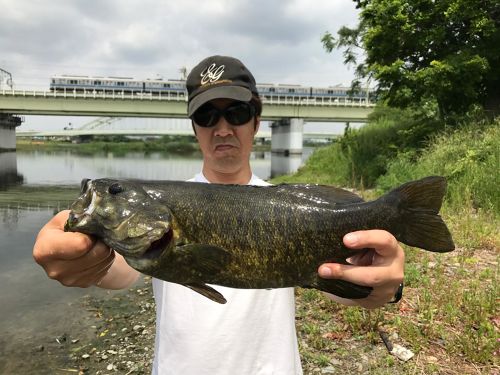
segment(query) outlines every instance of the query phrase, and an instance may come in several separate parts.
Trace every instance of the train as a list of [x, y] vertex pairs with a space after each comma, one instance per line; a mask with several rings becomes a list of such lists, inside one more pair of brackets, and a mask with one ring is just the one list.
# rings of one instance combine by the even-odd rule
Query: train
[[[129, 77], [109, 77], [66, 75], [55, 75], [50, 78], [50, 90], [58, 92], [88, 91], [99, 93], [122, 93], [146, 96], [172, 96], [180, 98], [187, 97], [185, 80], [179, 79], [150, 79], [140, 80]], [[341, 102], [374, 102], [375, 92], [369, 89], [365, 89], [356, 93], [350, 93], [350, 87], [340, 85], [325, 87], [314, 87], [291, 84], [280, 84], [258, 83], [257, 88], [259, 95], [265, 99], [291, 98], [293, 100], [313, 100], [322, 101], [326, 99]]]

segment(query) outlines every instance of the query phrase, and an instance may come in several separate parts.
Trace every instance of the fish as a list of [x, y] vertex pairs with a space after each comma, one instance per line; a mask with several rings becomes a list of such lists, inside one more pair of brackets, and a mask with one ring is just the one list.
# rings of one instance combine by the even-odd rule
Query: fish
[[451, 234], [439, 213], [446, 190], [446, 178], [439, 176], [430, 176], [419, 180], [407, 182], [375, 200], [367, 201], [347, 190], [327, 185], [307, 184], [282, 184], [265, 186], [211, 184], [180, 181], [151, 181], [102, 178], [82, 180], [81, 195], [72, 203], [64, 231], [79, 232], [96, 237], [124, 257], [129, 265], [142, 273], [163, 280], [183, 285], [218, 303], [226, 303], [226, 298], [211, 285], [248, 289], [269, 289], [289, 287], [313, 288], [345, 298], [356, 299], [368, 297], [373, 288], [341, 280], [319, 278], [318, 268], [321, 264], [332, 262], [347, 264], [356, 251], [348, 248], [343, 243], [344, 234], [358, 230], [381, 229], [390, 232], [399, 242], [433, 252], [448, 252], [455, 248]]

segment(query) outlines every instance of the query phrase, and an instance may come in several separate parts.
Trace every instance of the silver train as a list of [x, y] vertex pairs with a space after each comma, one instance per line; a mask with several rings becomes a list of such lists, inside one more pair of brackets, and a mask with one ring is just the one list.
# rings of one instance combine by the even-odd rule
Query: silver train
[[[128, 77], [100, 77], [67, 75], [51, 76], [50, 90], [59, 92], [88, 91], [100, 93], [122, 93], [153, 96], [155, 95], [181, 97], [187, 96], [185, 80], [179, 80], [171, 79], [167, 80], [159, 79], [153, 79], [139, 80]], [[340, 85], [323, 88], [319, 87], [308, 87], [299, 85], [281, 84], [267, 84], [257, 84], [257, 88], [261, 97], [268, 99], [286, 98], [315, 100], [320, 101], [327, 99], [342, 102], [374, 102], [374, 93], [371, 89], [349, 95], [350, 88]]]

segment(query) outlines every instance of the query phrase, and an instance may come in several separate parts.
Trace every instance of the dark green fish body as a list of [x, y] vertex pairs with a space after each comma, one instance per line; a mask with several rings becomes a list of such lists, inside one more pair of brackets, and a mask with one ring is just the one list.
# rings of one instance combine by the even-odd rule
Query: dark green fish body
[[276, 288], [298, 286], [315, 288], [348, 298], [364, 298], [372, 289], [339, 280], [327, 280], [319, 277], [317, 271], [320, 265], [327, 262], [344, 263], [354, 253], [342, 244], [344, 234], [357, 230], [382, 229], [389, 231], [401, 242], [433, 251], [451, 251], [454, 247], [450, 233], [438, 214], [445, 190], [445, 180], [440, 177], [430, 177], [425, 179], [405, 184], [375, 201], [365, 202], [353, 193], [333, 187], [318, 185], [298, 185], [254, 186], [209, 184], [174, 181], [133, 181], [102, 179], [84, 182], [81, 197], [73, 204], [66, 230], [78, 231], [99, 237], [109, 246], [122, 254], [130, 265], [140, 271], [160, 279], [185, 285], [219, 302], [225, 299], [206, 283], [238, 288]]

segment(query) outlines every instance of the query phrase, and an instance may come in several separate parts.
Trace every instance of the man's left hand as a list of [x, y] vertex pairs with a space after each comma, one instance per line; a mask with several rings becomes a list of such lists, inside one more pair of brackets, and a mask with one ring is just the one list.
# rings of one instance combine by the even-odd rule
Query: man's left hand
[[367, 230], [348, 233], [343, 239], [344, 245], [352, 249], [373, 249], [368, 251], [362, 251], [348, 259], [350, 265], [346, 265], [334, 263], [327, 263], [320, 266], [318, 272], [321, 277], [329, 279], [340, 279], [360, 285], [373, 287], [370, 295], [364, 299], [351, 300], [329, 295], [335, 301], [348, 305], [357, 305], [367, 308], [376, 308], [392, 301], [404, 277], [404, 265], [405, 255], [403, 250], [392, 234], [383, 230]]

